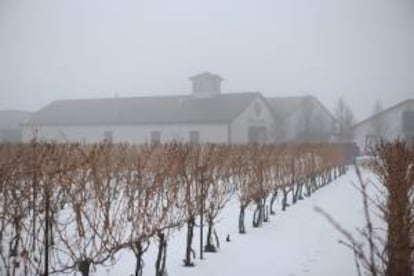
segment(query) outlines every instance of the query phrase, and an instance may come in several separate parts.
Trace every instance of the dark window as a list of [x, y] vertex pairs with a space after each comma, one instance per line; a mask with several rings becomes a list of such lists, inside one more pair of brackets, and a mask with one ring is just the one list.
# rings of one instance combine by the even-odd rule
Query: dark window
[[197, 144], [199, 143], [200, 137], [199, 131], [190, 131], [189, 138], [190, 143]]
[[403, 119], [403, 126], [404, 132], [414, 133], [414, 111], [404, 111], [402, 115]]
[[266, 127], [262, 126], [249, 126], [248, 131], [248, 142], [251, 143], [264, 143], [266, 140], [266, 136], [267, 132], [266, 131]]
[[407, 142], [410, 143], [414, 144], [414, 111], [406, 110], [408, 111], [404, 111], [402, 115], [403, 123], [403, 130], [404, 136]]
[[105, 131], [104, 134], [104, 141], [107, 142], [112, 142], [113, 140], [113, 131]]
[[152, 143], [155, 144], [153, 143], [157, 144], [161, 142], [161, 132], [159, 131], [152, 131], [151, 134], [151, 143]]

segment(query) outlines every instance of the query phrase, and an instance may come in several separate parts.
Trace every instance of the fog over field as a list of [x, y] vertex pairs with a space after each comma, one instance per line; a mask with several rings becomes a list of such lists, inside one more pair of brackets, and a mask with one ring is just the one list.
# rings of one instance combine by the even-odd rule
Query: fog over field
[[352, 107], [357, 121], [371, 114], [375, 102], [378, 98], [386, 108], [414, 95], [414, 0], [254, 0], [209, 0], [140, 1], [74, 0], [69, 1], [55, 0], [0, 0], [0, 109], [37, 110], [55, 99], [178, 94], [190, 94], [189, 76], [206, 70], [224, 76], [223, 92], [261, 91], [266, 97], [313, 94], [332, 111], [340, 95]]

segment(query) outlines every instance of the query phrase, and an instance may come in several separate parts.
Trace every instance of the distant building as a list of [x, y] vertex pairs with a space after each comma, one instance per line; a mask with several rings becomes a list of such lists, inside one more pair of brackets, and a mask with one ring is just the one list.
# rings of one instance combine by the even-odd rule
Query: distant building
[[14, 143], [22, 141], [22, 131], [21, 124], [25, 121], [30, 117], [31, 113], [26, 111], [8, 110], [0, 110], [0, 143], [9, 142]]
[[368, 153], [370, 149], [382, 140], [387, 141], [391, 141], [395, 139], [403, 139], [410, 143], [414, 143], [414, 99], [409, 99], [398, 104], [370, 117], [358, 123], [353, 127], [354, 139], [362, 152]]
[[105, 140], [116, 142], [145, 143], [177, 141], [182, 142], [236, 144], [257, 142], [262, 143], [272, 143], [292, 141], [303, 142], [328, 142], [335, 128], [335, 119], [319, 101], [313, 97], [272, 98], [266, 99], [258, 92], [232, 93], [221, 93], [222, 78], [218, 75], [206, 72], [192, 77], [192, 94], [188, 95], [118, 98], [65, 100], [54, 101], [35, 113], [23, 127], [23, 140], [27, 142], [35, 137], [40, 140], [63, 142], [97, 142]]
[[266, 98], [276, 116], [277, 122], [280, 122], [277, 126], [275, 138], [277, 142], [319, 143], [331, 142], [336, 132], [336, 120], [332, 113], [313, 96], [301, 96], [297, 97], [288, 97]]
[[272, 140], [271, 132], [274, 125], [274, 114], [261, 94], [257, 92], [226, 94], [221, 94], [221, 76], [209, 73], [203, 73], [190, 78], [193, 88], [192, 95], [143, 97], [95, 99], [69, 100], [61, 100], [53, 102], [34, 114], [28, 122], [23, 126], [23, 137], [25, 142], [29, 141], [35, 136], [41, 140], [64, 142], [96, 142], [107, 140], [118, 142], [140, 143], [165, 142], [171, 141], [232, 144], [255, 142], [265, 143]]

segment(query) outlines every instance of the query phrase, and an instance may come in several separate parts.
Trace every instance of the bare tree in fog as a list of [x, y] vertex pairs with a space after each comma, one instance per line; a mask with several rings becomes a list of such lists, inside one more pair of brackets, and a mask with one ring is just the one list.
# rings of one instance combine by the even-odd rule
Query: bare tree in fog
[[385, 127], [383, 118], [379, 114], [383, 111], [383, 107], [381, 101], [377, 99], [376, 103], [375, 104], [373, 112], [373, 116], [375, 116], [372, 122], [373, 133], [377, 139], [382, 139], [380, 138], [384, 136]]
[[349, 106], [345, 103], [344, 99], [341, 97], [338, 101], [336, 107], [335, 113], [337, 121], [338, 126], [337, 133], [339, 141], [340, 142], [349, 142], [352, 138], [353, 134], [352, 133], [352, 126], [354, 122], [354, 116], [352, 111]]

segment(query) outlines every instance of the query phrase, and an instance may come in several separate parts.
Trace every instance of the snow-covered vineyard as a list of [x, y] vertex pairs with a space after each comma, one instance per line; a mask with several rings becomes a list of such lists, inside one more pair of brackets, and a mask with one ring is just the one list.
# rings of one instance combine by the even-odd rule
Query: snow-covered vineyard
[[59, 275], [65, 273], [72, 275], [236, 275], [331, 275], [355, 275], [352, 251], [338, 244], [340, 234], [320, 215], [313, 210], [315, 204], [333, 215], [346, 226], [353, 228], [361, 223], [359, 192], [350, 184], [357, 179], [353, 170], [346, 173], [345, 160], [341, 148], [334, 145], [257, 146], [240, 146], [234, 147], [207, 145], [202, 146], [177, 144], [142, 146], [102, 144], [96, 145], [81, 145], [33, 144], [24, 146], [1, 145], [0, 198], [0, 234], [0, 275]]

